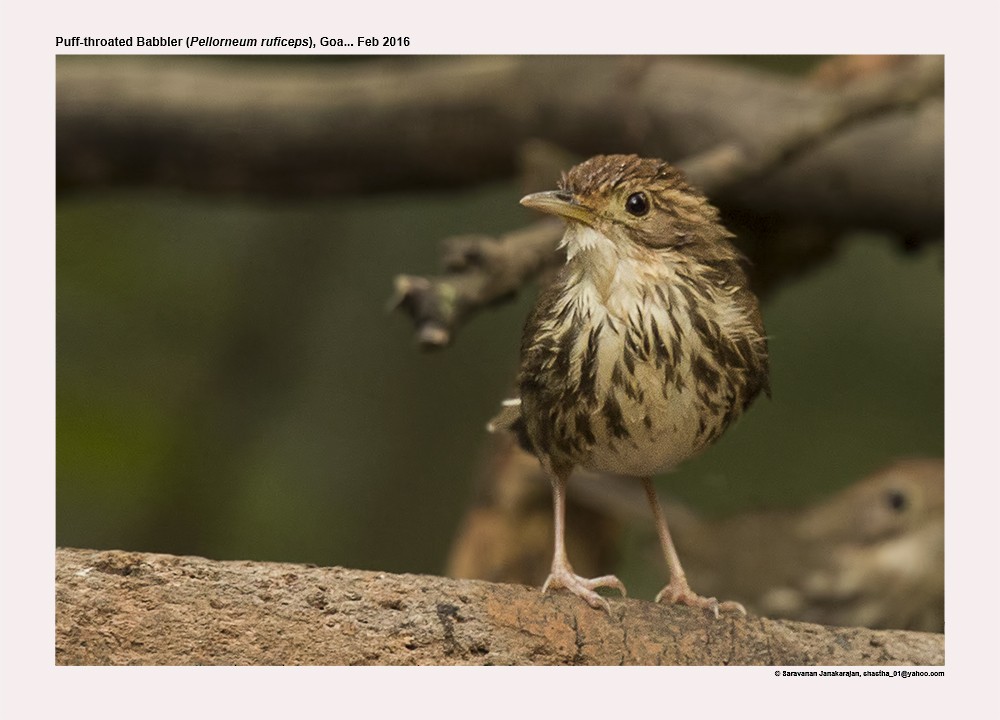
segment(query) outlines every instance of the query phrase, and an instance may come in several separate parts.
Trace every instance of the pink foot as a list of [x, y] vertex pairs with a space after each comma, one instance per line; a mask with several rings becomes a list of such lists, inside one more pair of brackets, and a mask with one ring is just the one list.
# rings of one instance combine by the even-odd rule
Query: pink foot
[[552, 589], [564, 588], [584, 600], [592, 607], [596, 609], [603, 609], [610, 614], [610, 606], [606, 599], [594, 590], [599, 587], [609, 587], [619, 590], [624, 598], [627, 594], [625, 587], [618, 578], [613, 575], [608, 575], [590, 579], [584, 578], [575, 574], [568, 568], [553, 568], [552, 572], [548, 577], [541, 590], [543, 594]]
[[671, 578], [670, 583], [662, 589], [655, 599], [657, 603], [664, 601], [673, 604], [680, 604], [710, 610], [718, 619], [720, 610], [727, 611], [735, 611], [745, 616], [747, 614], [745, 609], [740, 603], [732, 601], [720, 602], [714, 597], [707, 598], [696, 594], [690, 588], [685, 580], [678, 582]]

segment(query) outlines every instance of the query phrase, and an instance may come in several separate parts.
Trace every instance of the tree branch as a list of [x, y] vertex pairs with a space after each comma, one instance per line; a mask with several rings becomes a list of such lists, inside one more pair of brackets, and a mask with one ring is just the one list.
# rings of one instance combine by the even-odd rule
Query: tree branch
[[[808, 82], [721, 63], [666, 57], [482, 57], [328, 64], [222, 62], [201, 57], [60, 57], [57, 75], [57, 178], [60, 189], [115, 183], [151, 183], [202, 190], [245, 190], [285, 195], [463, 186], [514, 174], [521, 146], [531, 138], [544, 138], [583, 157], [601, 153], [629, 151], [674, 161], [706, 154], [717, 159], [719, 147], [739, 150], [712, 173], [753, 174], [801, 154], [763, 182], [739, 187], [725, 203], [771, 215], [811, 217], [843, 226], [860, 225], [900, 233], [936, 237], [943, 227], [943, 103], [940, 96], [940, 57], [916, 58], [858, 90], [824, 88]], [[715, 197], [711, 182], [692, 166], [693, 178]], [[803, 137], [789, 150], [788, 138]]]
[[148, 664], [309, 664], [332, 665], [367, 664], [531, 664], [600, 665], [604, 664], [891, 665], [943, 665], [944, 636], [925, 633], [838, 628], [755, 618], [712, 617], [699, 611], [634, 600], [613, 600], [611, 617], [563, 593], [542, 596], [537, 590], [521, 586], [277, 563], [219, 562], [199, 558], [116, 551], [56, 550], [56, 662], [61, 665]]
[[944, 88], [944, 62], [941, 56], [921, 56], [906, 59], [879, 72], [867, 75], [845, 86], [835, 98], [824, 107], [803, 112], [796, 122], [785, 124], [779, 131], [770, 133], [767, 141], [754, 143], [725, 141], [708, 151], [687, 159], [680, 166], [690, 181], [711, 197], [723, 196], [739, 187], [762, 178], [829, 142], [846, 129], [883, 114], [917, 107], [924, 99], [940, 97]]
[[440, 348], [450, 344], [455, 329], [478, 310], [510, 298], [516, 291], [536, 277], [545, 268], [553, 265], [557, 255], [555, 248], [565, 228], [561, 221], [546, 219], [496, 238], [484, 235], [464, 235], [446, 239], [443, 262], [448, 275], [430, 278], [400, 274], [394, 280], [394, 293], [389, 306], [399, 308], [408, 314], [416, 325], [418, 342], [425, 348]]

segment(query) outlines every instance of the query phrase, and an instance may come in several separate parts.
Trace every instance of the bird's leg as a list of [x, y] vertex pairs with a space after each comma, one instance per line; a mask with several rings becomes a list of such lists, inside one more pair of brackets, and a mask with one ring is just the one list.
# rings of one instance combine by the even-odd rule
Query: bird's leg
[[717, 618], [720, 610], [734, 610], [746, 616], [745, 608], [739, 603], [731, 601], [719, 603], [715, 597], [708, 598], [698, 595], [692, 591], [688, 583], [672, 540], [666, 520], [656, 494], [651, 478], [643, 478], [644, 486], [653, 515], [662, 549], [668, 566], [670, 579], [668, 583], [654, 599], [658, 604], [662, 600], [672, 603], [707, 609], [713, 612]]
[[594, 608], [602, 608], [610, 613], [610, 607], [606, 599], [594, 591], [599, 587], [611, 587], [617, 589], [625, 596], [626, 592], [625, 587], [615, 575], [607, 575], [592, 579], [584, 578], [575, 574], [568, 560], [565, 547], [565, 503], [566, 489], [570, 468], [555, 470], [547, 459], [542, 461], [543, 465], [550, 477], [553, 489], [555, 538], [553, 559], [550, 573], [542, 588], [542, 593], [546, 593], [549, 589], [564, 588], [581, 598]]

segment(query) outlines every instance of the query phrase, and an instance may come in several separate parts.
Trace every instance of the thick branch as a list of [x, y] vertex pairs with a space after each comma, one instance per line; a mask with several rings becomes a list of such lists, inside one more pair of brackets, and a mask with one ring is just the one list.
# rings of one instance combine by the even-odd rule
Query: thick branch
[[944, 662], [943, 636], [923, 633], [834, 628], [756, 618], [712, 618], [698, 611], [635, 600], [613, 600], [611, 617], [563, 593], [544, 596], [529, 587], [277, 563], [219, 562], [198, 558], [115, 551], [59, 549], [56, 558], [56, 660], [62, 665], [119, 664], [559, 664], [936, 665]]
[[838, 96], [821, 109], [806, 111], [792, 123], [785, 123], [779, 130], [768, 133], [766, 142], [729, 141], [684, 161], [681, 166], [690, 181], [712, 198], [732, 192], [740, 186], [762, 178], [829, 142], [846, 129], [883, 114], [917, 106], [928, 98], [940, 97], [944, 87], [944, 62], [940, 55], [908, 58], [881, 71], [869, 74], [845, 86]]
[[[943, 103], [939, 97], [911, 107], [917, 98], [940, 93], [940, 58], [917, 58], [912, 78], [902, 70], [864, 92], [831, 91], [801, 81], [720, 63], [673, 58], [597, 57], [484, 57], [332, 64], [223, 62], [197, 57], [62, 57], [57, 72], [57, 177], [61, 188], [110, 183], [155, 183], [199, 189], [250, 190], [287, 194], [385, 190], [463, 185], [513, 174], [521, 146], [530, 138], [545, 138], [583, 157], [600, 153], [630, 151], [676, 161], [723, 148], [737, 148], [717, 170], [738, 176], [799, 154], [765, 182], [742, 186], [726, 202], [772, 215], [796, 216], [925, 236], [939, 235], [943, 224]], [[813, 143], [817, 128], [842, 130], [830, 142]], [[800, 133], [805, 135], [785, 154], [772, 152]], [[691, 168], [698, 182], [710, 185], [697, 168]]]

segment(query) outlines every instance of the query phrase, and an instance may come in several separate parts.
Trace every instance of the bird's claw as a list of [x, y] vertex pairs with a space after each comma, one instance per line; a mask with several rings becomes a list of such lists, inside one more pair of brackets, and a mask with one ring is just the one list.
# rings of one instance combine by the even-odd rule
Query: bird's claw
[[746, 617], [746, 611], [742, 604], [734, 601], [725, 601], [721, 603], [714, 597], [704, 597], [692, 592], [686, 581], [678, 582], [672, 581], [659, 592], [654, 601], [658, 603], [665, 601], [672, 604], [681, 604], [698, 608], [706, 609], [713, 613], [714, 617], [718, 619], [720, 611], [735, 611]]
[[599, 587], [609, 587], [619, 590], [624, 598], [628, 595], [622, 582], [615, 575], [608, 575], [590, 579], [579, 576], [568, 570], [560, 569], [554, 569], [543, 585], [541, 592], [545, 594], [551, 589], [563, 588], [578, 596], [595, 609], [602, 609], [610, 614], [610, 606], [607, 600], [594, 590]]

